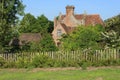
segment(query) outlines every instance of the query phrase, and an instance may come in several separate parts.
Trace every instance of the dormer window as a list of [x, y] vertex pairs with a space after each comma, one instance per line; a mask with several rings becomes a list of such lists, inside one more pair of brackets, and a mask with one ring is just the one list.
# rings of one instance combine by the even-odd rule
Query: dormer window
[[59, 38], [62, 34], [62, 31], [63, 30], [59, 29], [57, 31], [57, 35]]

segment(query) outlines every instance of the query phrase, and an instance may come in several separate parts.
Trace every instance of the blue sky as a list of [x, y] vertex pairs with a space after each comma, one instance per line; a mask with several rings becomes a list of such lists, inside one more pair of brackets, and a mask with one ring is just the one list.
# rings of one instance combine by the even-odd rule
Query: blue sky
[[85, 10], [87, 13], [88, 14], [100, 14], [101, 18], [104, 20], [106, 19], [114, 16], [120, 14], [120, 0], [23, 0], [23, 4], [26, 5], [25, 12], [26, 13], [30, 13], [36, 17], [42, 15], [40, 14], [44, 14], [49, 20], [53, 20], [55, 16], [58, 16], [60, 12], [63, 14], [65, 14], [65, 7], [68, 5], [74, 5], [75, 7], [75, 12], [76, 14], [80, 14], [84, 13]]

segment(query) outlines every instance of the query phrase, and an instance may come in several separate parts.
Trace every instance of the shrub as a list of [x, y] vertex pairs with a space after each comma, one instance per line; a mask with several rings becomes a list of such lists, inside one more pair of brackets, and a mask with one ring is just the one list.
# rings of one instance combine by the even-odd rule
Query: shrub
[[82, 69], [84, 70], [88, 69], [86, 68], [92, 65], [92, 62], [84, 60], [83, 61], [79, 61], [78, 63], [79, 67], [80, 65]]
[[15, 62], [17, 63], [15, 63], [17, 68], [26, 68], [30, 67], [30, 62], [29, 58], [22, 57], [18, 57], [20, 58]]
[[3, 67], [6, 68], [16, 68], [16, 63], [14, 62], [6, 62]]
[[56, 62], [49, 57], [45, 55], [38, 55], [34, 57], [32, 62], [32, 66], [36, 67], [34, 68], [38, 67], [42, 68], [43, 67], [53, 67], [55, 63]]
[[75, 61], [69, 60], [68, 62], [67, 60], [68, 66], [69, 67], [78, 67], [79, 65], [78, 66], [77, 61]]
[[0, 56], [0, 67], [4, 67], [4, 65], [6, 62], [3, 57]]

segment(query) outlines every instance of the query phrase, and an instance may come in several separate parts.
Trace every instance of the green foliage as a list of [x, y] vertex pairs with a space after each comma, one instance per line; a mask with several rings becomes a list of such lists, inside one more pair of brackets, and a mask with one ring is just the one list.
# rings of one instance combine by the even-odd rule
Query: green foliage
[[120, 36], [120, 14], [111, 18], [106, 19], [104, 22], [106, 26], [106, 31], [110, 31], [113, 30], [119, 34]]
[[[39, 68], [54, 67], [80, 67], [84, 70], [88, 68], [86, 67], [96, 66], [94, 67], [103, 66], [118, 66], [120, 65], [120, 61], [118, 57], [116, 58], [115, 59], [115, 55], [110, 55], [109, 53], [109, 56], [104, 55], [104, 57], [102, 54], [102, 56], [98, 54], [98, 55], [99, 56], [95, 55], [94, 54], [93, 56], [94, 52], [90, 52], [86, 54], [86, 52], [84, 56], [83, 56], [81, 52], [78, 56], [78, 57], [72, 54], [73, 55], [69, 54], [61, 56], [60, 55], [59, 53], [54, 55], [53, 56], [52, 54], [52, 59], [49, 55], [51, 55], [51, 54], [46, 54], [46, 52], [41, 52], [33, 54], [35, 53], [33, 52], [24, 52], [21, 54], [19, 53], [15, 55], [15, 59], [11, 59], [11, 58], [7, 61], [4, 60], [3, 57], [0, 57], [0, 67], [5, 68], [37, 68], [41, 67]], [[64, 57], [66, 56], [67, 58]], [[94, 57], [96, 56], [98, 57]]]
[[32, 65], [33, 66], [36, 68], [37, 67], [43, 68], [41, 67], [53, 67], [54, 65], [54, 60], [53, 60], [46, 55], [37, 55], [33, 58]]
[[80, 67], [84, 70], [86, 70], [88, 66], [87, 67], [87, 63], [85, 63]]
[[60, 62], [59, 60], [57, 64], [59, 65], [56, 67], [78, 67], [79, 66], [76, 61], [70, 60], [61, 60]]
[[48, 20], [44, 15], [38, 16], [36, 19], [32, 14], [28, 13], [27, 14], [26, 13], [20, 23], [21, 28], [20, 26], [19, 31], [22, 33], [41, 33], [43, 35], [46, 33], [51, 33], [53, 29], [53, 22]]
[[28, 49], [26, 50], [31, 51], [37, 52], [35, 51], [41, 51], [41, 48], [40, 41], [38, 42], [31, 42]]
[[58, 50], [57, 47], [56, 47], [54, 42], [52, 38], [49, 34], [47, 34], [41, 39], [43, 40], [41, 40], [39, 45], [41, 46], [41, 49], [39, 50], [44, 51], [54, 51]]
[[2, 48], [0, 48], [2, 52], [3, 51], [8, 51], [10, 49], [9, 44], [10, 40], [12, 39], [14, 35], [13, 34], [14, 31], [12, 30], [13, 26], [14, 28], [18, 20], [18, 16], [16, 15], [22, 15], [23, 13], [24, 6], [23, 5], [21, 1], [22, 0], [1, 0], [0, 3], [0, 44]]
[[0, 67], [3, 67], [6, 62], [3, 57], [0, 56]]
[[6, 68], [17, 68], [16, 63], [12, 61], [10, 62], [6, 62], [3, 67]]
[[[15, 63], [15, 67], [18, 68], [27, 68], [32, 66], [30, 66], [31, 62], [31, 58], [33, 57], [30, 57], [29, 53], [24, 52], [20, 55], [21, 54], [16, 55], [19, 56], [16, 62]], [[28, 56], [29, 56], [29, 57], [28, 58]]]
[[78, 66], [77, 62], [70, 60], [58, 60], [52, 59], [46, 55], [38, 55], [34, 57], [32, 62], [32, 66], [36, 67], [34, 68], [39, 67], [78, 67]]
[[84, 27], [86, 26], [80, 26], [72, 33], [68, 35], [63, 36], [62, 40], [61, 38], [62, 43], [61, 47], [63, 48], [61, 49], [68, 50], [72, 50], [85, 49], [89, 49], [90, 48], [95, 49], [99, 49], [100, 47], [99, 42], [101, 38], [100, 35], [101, 32], [105, 30], [104, 29], [102, 26], [98, 25], [94, 26], [90, 26]]
[[58, 49], [55, 45], [55, 44], [52, 38], [49, 34], [47, 34], [43, 37], [42, 38], [40, 41], [36, 42], [29, 42], [23, 45], [21, 48], [22, 51], [29, 51], [27, 52], [31, 51], [35, 51], [33, 52], [40, 51], [57, 51]]
[[[23, 51], [31, 51], [31, 47], [32, 45], [33, 47], [32, 42], [27, 42], [29, 43], [24, 43], [26, 44], [22, 45], [20, 50]], [[19, 50], [18, 49], [18, 51], [19, 51]]]
[[105, 46], [103, 47], [108, 48], [120, 48], [120, 36], [118, 36], [118, 33], [113, 30], [112, 30], [108, 32], [102, 32], [102, 39], [101, 39], [104, 43]]
[[21, 33], [26, 33], [35, 31], [33, 28], [36, 26], [34, 25], [36, 22], [36, 18], [32, 15], [29, 13], [27, 14], [25, 14], [21, 22], [20, 23], [21, 28], [20, 26], [19, 30]]
[[106, 31], [102, 33], [102, 36], [103, 40], [102, 38], [104, 45], [105, 43], [105, 48], [120, 48], [120, 15], [116, 15], [118, 16], [115, 16], [104, 21], [104, 22], [106, 26], [105, 29], [106, 27]]
[[23, 45], [21, 50], [37, 51], [56, 51], [57, 49], [57, 47], [56, 47], [54, 42], [51, 36], [52, 35], [50, 35], [53, 30], [53, 22], [48, 20], [44, 15], [39, 16], [36, 18], [32, 15], [29, 13], [25, 15], [21, 21], [20, 24], [21, 27], [19, 29], [20, 33], [40, 33], [41, 35], [41, 40], [38, 42], [32, 42], [32, 41], [27, 43], [24, 45]]

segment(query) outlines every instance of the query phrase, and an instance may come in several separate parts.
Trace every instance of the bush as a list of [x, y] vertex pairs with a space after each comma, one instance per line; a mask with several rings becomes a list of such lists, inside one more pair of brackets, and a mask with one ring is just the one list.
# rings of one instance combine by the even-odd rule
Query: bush
[[0, 56], [0, 67], [4, 67], [4, 65], [6, 62], [3, 57]]
[[114, 66], [119, 65], [119, 61], [111, 59], [108, 59], [108, 60], [101, 62], [104, 66]]
[[16, 63], [14, 62], [7, 62], [4, 64], [4, 68], [16, 68]]
[[77, 64], [84, 70], [88, 69], [87, 68], [87, 67], [92, 66], [93, 63], [89, 61], [83, 60], [84, 61], [79, 61]]
[[19, 57], [19, 59], [15, 62], [17, 63], [15, 63], [17, 68], [26, 68], [30, 67], [30, 62], [29, 58], [23, 57]]
[[60, 61], [59, 60], [60, 66], [57, 67], [68, 67], [69, 66], [69, 62], [64, 60]]
[[32, 66], [36, 68], [37, 67], [41, 67], [39, 68], [46, 67], [54, 67], [55, 61], [56, 60], [53, 60], [49, 57], [45, 55], [38, 55], [34, 57], [32, 62]]

